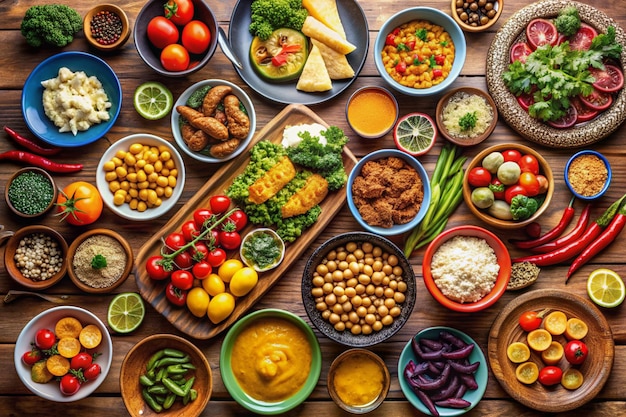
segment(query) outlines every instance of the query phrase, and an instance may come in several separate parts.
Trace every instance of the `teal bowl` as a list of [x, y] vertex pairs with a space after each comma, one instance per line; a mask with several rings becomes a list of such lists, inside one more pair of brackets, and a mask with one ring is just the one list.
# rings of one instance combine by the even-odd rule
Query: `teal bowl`
[[[274, 415], [284, 413], [296, 407], [306, 400], [314, 389], [319, 379], [322, 364], [321, 351], [318, 341], [312, 329], [302, 318], [288, 311], [277, 309], [264, 309], [249, 314], [237, 321], [229, 330], [222, 345], [220, 355], [220, 370], [222, 379], [229, 393], [235, 401], [246, 409], [257, 414], [266, 415]], [[253, 397], [242, 389], [235, 375], [231, 366], [232, 352], [238, 337], [247, 327], [265, 319], [282, 319], [294, 324], [304, 333], [311, 348], [311, 367], [307, 378], [302, 386], [288, 398], [275, 402], [263, 401]]]

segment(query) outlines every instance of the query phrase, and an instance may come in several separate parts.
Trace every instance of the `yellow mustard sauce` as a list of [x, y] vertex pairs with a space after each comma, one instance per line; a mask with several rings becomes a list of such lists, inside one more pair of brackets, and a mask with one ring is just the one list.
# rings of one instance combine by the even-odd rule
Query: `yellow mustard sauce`
[[334, 376], [333, 384], [336, 392], [340, 399], [346, 404], [350, 406], [366, 406], [377, 400], [383, 389], [384, 377], [384, 373], [379, 364], [375, 362], [372, 358], [364, 354], [356, 354], [347, 357], [339, 363]]
[[245, 328], [236, 338], [231, 356], [231, 366], [234, 374], [242, 390], [255, 399], [268, 402], [277, 402], [288, 398], [301, 389], [305, 383], [310, 372], [312, 360], [312, 350], [305, 333], [293, 323], [287, 320], [278, 318], [268, 318], [259, 320]]
[[392, 127], [395, 122], [397, 114], [395, 104], [389, 96], [382, 91], [374, 90], [363, 90], [353, 98], [348, 107], [348, 118], [351, 125], [358, 133], [368, 136], [381, 136]]

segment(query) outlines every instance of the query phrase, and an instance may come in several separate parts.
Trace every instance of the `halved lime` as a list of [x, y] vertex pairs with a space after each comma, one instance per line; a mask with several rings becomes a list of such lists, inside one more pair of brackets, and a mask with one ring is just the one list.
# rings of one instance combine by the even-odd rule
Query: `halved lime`
[[600, 268], [592, 272], [589, 277], [587, 283], [587, 291], [590, 299], [598, 305], [603, 307], [610, 308], [618, 306], [623, 302], [626, 295], [625, 285], [622, 279], [615, 271], [604, 268]]
[[394, 138], [397, 148], [413, 156], [419, 156], [428, 152], [434, 145], [437, 135], [437, 130], [434, 122], [427, 114], [415, 112], [407, 114], [399, 119], [394, 129]]
[[118, 294], [109, 305], [107, 317], [108, 323], [112, 330], [118, 333], [129, 333], [136, 329], [142, 323], [145, 313], [145, 309], [143, 301], [139, 294], [132, 292]]
[[137, 87], [134, 94], [134, 106], [137, 112], [143, 117], [149, 120], [156, 120], [165, 117], [172, 109], [174, 101], [171, 91], [165, 86], [158, 82], [145, 82]]

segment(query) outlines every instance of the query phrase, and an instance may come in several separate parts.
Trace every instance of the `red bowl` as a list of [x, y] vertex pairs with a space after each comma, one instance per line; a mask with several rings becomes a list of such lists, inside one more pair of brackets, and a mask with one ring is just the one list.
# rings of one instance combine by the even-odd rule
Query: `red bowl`
[[[468, 225], [455, 227], [443, 232], [428, 245], [423, 258], [422, 267], [422, 273], [424, 282], [428, 290], [435, 299], [442, 305], [454, 311], [470, 313], [480, 311], [494, 304], [502, 295], [506, 290], [511, 274], [511, 263], [510, 256], [506, 247], [502, 241], [495, 235], [489, 231], [481, 227]], [[464, 236], [481, 238], [485, 240], [494, 251], [500, 268], [495, 285], [489, 293], [476, 302], [460, 303], [445, 296], [436, 284], [431, 273], [431, 264], [433, 256], [441, 245], [456, 236]]]

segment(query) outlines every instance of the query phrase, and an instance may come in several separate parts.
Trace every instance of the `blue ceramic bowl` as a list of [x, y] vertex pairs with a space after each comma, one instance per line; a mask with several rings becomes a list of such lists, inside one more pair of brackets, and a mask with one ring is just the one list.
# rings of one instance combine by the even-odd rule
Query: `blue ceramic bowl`
[[[480, 364], [478, 368], [473, 375], [478, 385], [478, 389], [472, 390], [468, 389], [462, 398], [471, 403], [470, 407], [459, 409], [435, 406], [441, 417], [450, 417], [462, 415], [474, 408], [482, 398], [486, 389], [488, 381], [488, 365], [485, 357], [479, 345], [470, 337], [466, 334], [456, 329], [449, 327], [439, 326], [424, 329], [417, 333], [414, 337], [418, 341], [423, 338], [438, 340], [440, 332], [445, 331], [450, 333], [465, 342], [469, 344], [473, 343], [475, 346], [468, 358], [469, 363], [479, 362]], [[416, 363], [420, 362], [415, 355], [411, 346], [411, 340], [409, 340], [402, 351], [398, 363], [398, 378], [402, 392], [410, 403], [421, 412], [427, 415], [433, 415], [427, 408], [424, 403], [420, 400], [407, 381], [404, 375], [404, 370], [409, 361], [412, 360]]]
[[[383, 149], [370, 153], [361, 159], [349, 174], [346, 187], [347, 195], [347, 203], [352, 214], [359, 224], [366, 230], [370, 232], [385, 236], [392, 236], [402, 234], [411, 230], [421, 222], [425, 215], [430, 203], [431, 195], [431, 189], [428, 175], [424, 167], [418, 160], [402, 151], [394, 149]], [[361, 170], [364, 164], [369, 161], [382, 159], [390, 157], [396, 157], [402, 159], [415, 169], [421, 178], [424, 187], [423, 194], [423, 199], [420, 209], [414, 218], [409, 223], [393, 225], [389, 228], [369, 225], [362, 217], [354, 202], [352, 188], [355, 178], [360, 175]]]
[[[466, 56], [466, 41], [462, 30], [452, 17], [440, 10], [429, 7], [413, 7], [398, 12], [388, 19], [382, 26], [379, 32], [374, 45], [374, 58], [376, 67], [379, 73], [388, 85], [399, 92], [411, 96], [429, 96], [440, 93], [452, 84], [456, 79], [462, 70]], [[429, 88], [420, 89], [404, 86], [399, 83], [389, 76], [385, 68], [381, 55], [387, 35], [399, 26], [414, 20], [425, 20], [444, 28], [451, 37], [455, 47], [455, 56], [451, 71], [443, 82]]]
[[[46, 143], [61, 147], [79, 147], [94, 142], [106, 134], [115, 123], [122, 106], [122, 93], [120, 81], [110, 66], [103, 60], [93, 55], [77, 51], [69, 51], [54, 55], [41, 62], [31, 73], [26, 80], [22, 92], [22, 113], [28, 127], [34, 135]], [[42, 101], [43, 88], [41, 82], [58, 76], [58, 72], [61, 67], [67, 67], [73, 72], [84, 71], [87, 76], [96, 76], [101, 83], [111, 103], [109, 110], [110, 117], [108, 121], [92, 125], [87, 131], [79, 131], [76, 136], [69, 132], [60, 133], [59, 130], [45, 114]]]
[[[564, 175], [565, 181], [569, 189], [575, 197], [584, 201], [593, 201], [598, 199], [604, 195], [608, 189], [612, 178], [612, 172], [610, 164], [607, 158], [602, 154], [596, 151], [590, 150], [582, 150], [571, 156], [565, 167]], [[604, 162], [607, 170], [607, 177], [603, 186], [599, 192], [593, 195], [586, 195], [580, 194], [570, 182], [569, 177], [571, 164], [574, 160], [583, 155], [591, 155], [597, 157]]]

